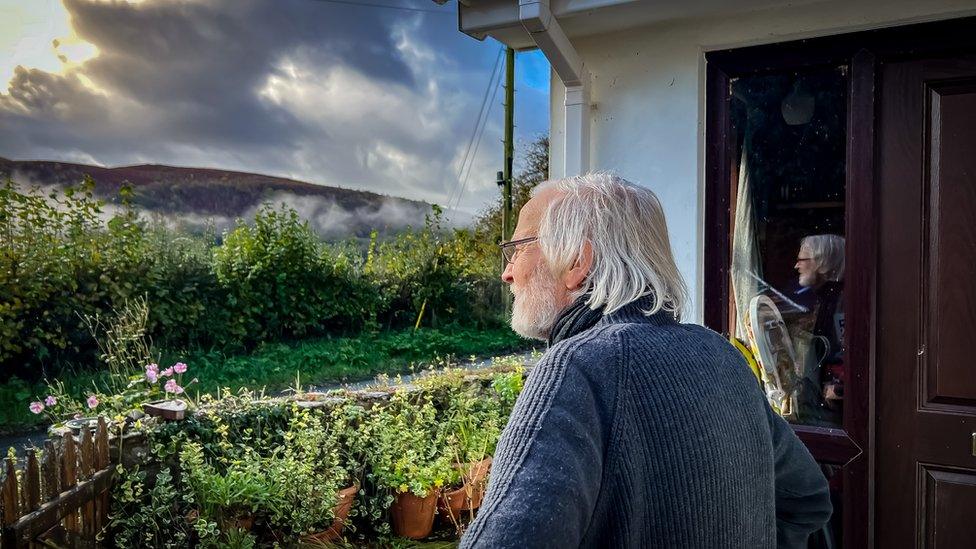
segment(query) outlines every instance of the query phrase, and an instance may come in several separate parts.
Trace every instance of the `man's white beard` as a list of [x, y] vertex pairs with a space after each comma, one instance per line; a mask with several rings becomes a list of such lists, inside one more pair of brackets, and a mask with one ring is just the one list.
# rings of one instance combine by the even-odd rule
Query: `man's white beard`
[[526, 287], [521, 289], [516, 293], [513, 286], [514, 301], [512, 312], [511, 326], [515, 332], [527, 338], [543, 340], [547, 339], [559, 312], [555, 302], [556, 281], [544, 264], [540, 263], [531, 277]]

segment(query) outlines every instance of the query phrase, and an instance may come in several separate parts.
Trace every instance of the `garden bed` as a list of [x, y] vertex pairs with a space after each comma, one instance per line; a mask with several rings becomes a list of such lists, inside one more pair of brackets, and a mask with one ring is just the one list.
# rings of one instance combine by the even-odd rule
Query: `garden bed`
[[[113, 492], [110, 523], [102, 538], [120, 547], [218, 546], [235, 547], [321, 545], [323, 541], [356, 546], [384, 546], [399, 543], [392, 508], [402, 509], [402, 502], [427, 498], [436, 503], [439, 493], [466, 487], [469, 507], [488, 480], [471, 466], [490, 456], [522, 385], [523, 367], [510, 361], [476, 372], [457, 370], [431, 371], [407, 384], [390, 381], [367, 390], [300, 393], [286, 397], [260, 398], [245, 391], [204, 398], [183, 421], [162, 421], [155, 418], [122, 421], [129, 431], [123, 443], [114, 445], [113, 457], [124, 463]], [[473, 515], [474, 509], [422, 518], [419, 530], [405, 531], [416, 538], [452, 544]], [[340, 536], [334, 536], [341, 489], [356, 486]], [[434, 527], [428, 533], [424, 521]]]

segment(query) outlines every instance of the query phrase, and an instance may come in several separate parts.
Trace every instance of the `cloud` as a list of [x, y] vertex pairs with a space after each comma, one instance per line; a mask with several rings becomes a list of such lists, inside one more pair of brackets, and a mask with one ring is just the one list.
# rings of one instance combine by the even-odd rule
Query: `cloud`
[[[139, 3], [93, 0], [63, 0], [75, 35], [93, 46], [99, 54], [58, 74], [28, 67], [17, 69], [0, 101], [0, 156], [87, 162], [110, 166], [145, 162], [241, 170], [367, 190], [444, 204], [458, 185], [460, 166], [499, 44], [472, 40], [458, 32], [453, 16], [368, 8], [308, 0], [149, 0]], [[475, 211], [495, 195], [494, 174], [501, 164], [501, 112], [499, 92], [461, 203], [462, 210]], [[517, 98], [519, 137], [525, 138], [548, 127], [547, 101], [537, 57], [523, 93]], [[435, 10], [435, 4], [413, 0], [412, 5]]]

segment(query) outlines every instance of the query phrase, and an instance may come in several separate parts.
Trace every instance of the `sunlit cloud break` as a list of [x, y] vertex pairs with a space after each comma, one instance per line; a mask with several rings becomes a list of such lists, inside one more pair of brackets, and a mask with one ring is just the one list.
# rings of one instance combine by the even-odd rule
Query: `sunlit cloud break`
[[[445, 204], [460, 186], [459, 169], [500, 44], [473, 40], [458, 32], [451, 16], [303, 0], [147, 0], [143, 2], [80, 0], [16, 2], [1, 0], [0, 76], [7, 84], [0, 92], [0, 156], [18, 159], [49, 159], [112, 166], [149, 163], [241, 170]], [[459, 207], [464, 211], [475, 212], [498, 194], [493, 176], [501, 164], [501, 105], [495, 101]], [[533, 72], [517, 85], [517, 140], [524, 141], [547, 130], [547, 91], [537, 84], [547, 81], [548, 68], [534, 61]], [[402, 4], [451, 11], [457, 6], [403, 0]]]

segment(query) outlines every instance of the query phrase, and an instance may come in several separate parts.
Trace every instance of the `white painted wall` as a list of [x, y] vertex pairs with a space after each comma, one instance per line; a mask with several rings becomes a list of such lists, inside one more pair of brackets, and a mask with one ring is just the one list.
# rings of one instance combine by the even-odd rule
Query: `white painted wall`
[[[764, 10], [729, 17], [661, 23], [646, 27], [572, 40], [593, 77], [591, 90], [592, 108], [590, 163], [592, 170], [610, 170], [631, 181], [650, 187], [656, 192], [664, 205], [674, 253], [694, 300], [684, 314], [686, 321], [700, 322], [703, 316], [702, 282], [704, 203], [704, 51], [766, 43], [976, 14], [976, 3], [972, 0], [886, 0], [829, 0]], [[551, 121], [551, 167], [563, 166], [564, 88], [553, 74], [550, 99]]]

